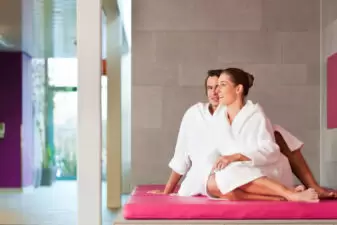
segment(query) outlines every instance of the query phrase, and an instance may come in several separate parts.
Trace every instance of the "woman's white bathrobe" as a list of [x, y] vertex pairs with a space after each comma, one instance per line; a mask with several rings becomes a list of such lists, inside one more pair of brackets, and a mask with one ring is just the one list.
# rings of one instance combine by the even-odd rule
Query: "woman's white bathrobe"
[[[225, 107], [219, 107], [213, 115], [209, 113], [209, 104], [201, 103], [197, 103], [189, 108], [184, 115], [181, 124], [178, 136], [174, 154], [168, 166], [174, 171], [182, 175], [186, 175], [179, 190], [178, 195], [183, 196], [189, 196], [201, 194], [207, 195], [205, 187], [209, 174], [216, 158], [219, 154], [221, 152], [217, 150], [221, 143], [223, 148], [225, 145], [223, 135], [220, 140], [218, 134], [214, 131], [227, 126], [225, 123]], [[274, 129], [279, 131], [285, 139], [291, 150], [295, 150], [304, 144], [281, 127], [275, 125]], [[217, 173], [217, 177], [218, 177], [225, 172]], [[226, 125], [226, 126], [220, 126], [220, 123]]]
[[221, 107], [219, 111], [212, 122], [212, 127], [214, 142], [217, 143], [216, 150], [209, 156], [212, 162], [220, 155], [230, 155], [239, 153], [249, 158], [251, 161], [237, 162], [231, 163], [223, 169], [215, 173], [215, 179], [218, 187], [223, 195], [260, 177], [266, 176], [275, 180], [289, 187], [293, 185], [292, 171], [287, 158], [281, 153], [279, 147], [276, 143], [274, 137], [274, 131], [273, 127], [261, 108], [258, 104], [254, 104], [248, 100], [245, 105], [230, 124], [227, 118], [226, 107]]

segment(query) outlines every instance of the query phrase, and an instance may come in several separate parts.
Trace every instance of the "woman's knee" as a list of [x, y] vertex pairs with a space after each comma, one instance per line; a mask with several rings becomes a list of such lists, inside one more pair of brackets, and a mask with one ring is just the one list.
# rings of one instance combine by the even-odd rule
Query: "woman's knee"
[[215, 175], [214, 174], [210, 176], [207, 183], [207, 192], [212, 196], [217, 197], [221, 197], [221, 192], [218, 187], [215, 179]]
[[222, 194], [218, 187], [216, 183], [215, 176], [213, 175], [211, 175], [208, 180], [207, 185], [207, 190], [208, 194], [214, 197], [227, 199], [230, 200], [239, 200], [239, 196], [240, 197], [236, 192], [235, 190], [231, 192], [224, 194]]

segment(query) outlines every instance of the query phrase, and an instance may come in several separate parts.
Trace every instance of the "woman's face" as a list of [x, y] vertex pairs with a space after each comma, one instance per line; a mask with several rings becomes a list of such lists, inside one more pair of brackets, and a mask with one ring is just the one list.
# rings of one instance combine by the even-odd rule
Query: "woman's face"
[[239, 98], [241, 98], [242, 92], [242, 85], [235, 85], [235, 83], [233, 83], [230, 76], [224, 73], [219, 77], [218, 82], [218, 90], [219, 100], [221, 104], [226, 105], [226, 106], [231, 104], [237, 100]]

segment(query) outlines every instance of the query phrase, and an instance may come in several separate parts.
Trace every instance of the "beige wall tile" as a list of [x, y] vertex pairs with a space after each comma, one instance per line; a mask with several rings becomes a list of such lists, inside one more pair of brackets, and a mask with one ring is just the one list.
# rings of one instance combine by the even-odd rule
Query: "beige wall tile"
[[243, 68], [251, 73], [255, 77], [253, 89], [259, 89], [266, 88], [266, 85], [274, 87], [275, 86], [280, 86], [291, 85], [289, 86], [305, 85], [307, 78], [307, 68], [306, 64], [250, 64], [252, 65], [247, 65], [243, 67]]
[[309, 64], [307, 66], [307, 79], [306, 83], [309, 85], [320, 85], [320, 75], [321, 66], [319, 62], [315, 63]]
[[192, 11], [187, 14], [193, 18], [193, 23], [186, 29], [208, 30], [216, 31], [227, 30], [260, 30], [262, 22], [262, 0], [212, 0], [212, 4], [207, 0], [193, 0], [193, 7]]
[[168, 86], [177, 85], [178, 74], [179, 68], [176, 64], [176, 66], [167, 64], [153, 63], [146, 63], [139, 61], [136, 58], [133, 63], [133, 67], [132, 80], [133, 85], [151, 85]]
[[169, 174], [168, 164], [172, 153], [175, 146], [168, 146], [163, 143], [163, 133], [162, 129], [145, 128], [147, 129], [134, 129], [132, 133], [132, 184], [164, 183], [166, 180]]
[[218, 34], [219, 51], [218, 56], [218, 62], [229, 63], [280, 63], [281, 61], [282, 51], [280, 38], [277, 33], [269, 32], [239, 31], [241, 32], [223, 32]]
[[181, 30], [185, 31], [198, 30], [204, 31], [225, 30], [259, 30], [261, 26], [262, 10], [262, 0], [212, 0], [211, 4], [206, 0], [140, 0], [134, 2], [133, 27], [137, 30], [167, 31], [169, 30], [174, 31]]
[[320, 1], [314, 0], [281, 0], [263, 0], [263, 25], [261, 29], [271, 31], [283, 31], [287, 32], [292, 31], [304, 31], [313, 30], [318, 31], [320, 26]]
[[185, 30], [188, 25], [192, 23], [194, 17], [189, 17], [188, 14], [192, 11], [193, 5], [193, 0], [169, 0], [171, 1], [163, 0], [137, 0], [132, 3], [133, 30], [152, 30], [150, 31], [158, 30]]
[[163, 88], [159, 86], [133, 86], [132, 91], [132, 128], [161, 128], [162, 126], [163, 99]]
[[134, 31], [132, 33], [132, 64], [133, 62], [142, 63], [150, 63], [155, 62], [155, 41], [154, 36], [152, 32]]
[[320, 37], [319, 32], [285, 32], [281, 34], [282, 38], [283, 53], [282, 62], [284, 63], [316, 63], [319, 61], [320, 53]]
[[215, 62], [217, 58], [218, 53], [217, 42], [218, 34], [215, 32], [199, 32], [201, 31], [193, 32], [188, 31], [184, 32], [155, 32], [156, 52], [156, 62], [177, 65], [177, 64], [192, 63], [199, 64], [197, 63], [211, 62]]

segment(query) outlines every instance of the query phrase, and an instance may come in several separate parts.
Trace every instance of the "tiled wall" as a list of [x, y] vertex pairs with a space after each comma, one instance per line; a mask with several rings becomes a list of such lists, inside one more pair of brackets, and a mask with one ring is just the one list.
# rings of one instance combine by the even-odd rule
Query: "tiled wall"
[[132, 56], [132, 162], [133, 184], [152, 183], [165, 183], [169, 175], [168, 163], [173, 153], [179, 126], [183, 114], [188, 107], [196, 102], [205, 100], [203, 84], [207, 69], [232, 66], [238, 66], [247, 70], [255, 75], [256, 81], [249, 98], [260, 102], [274, 123], [279, 123], [288, 129], [305, 142], [304, 154], [317, 178], [319, 178], [319, 162], [320, 110], [319, 106], [320, 96], [320, 69], [319, 65], [320, 43], [319, 33], [320, 15], [320, 1], [315, 0], [151, 0], [138, 0], [133, 2]]
[[322, 78], [321, 89], [322, 93], [321, 98], [322, 115], [321, 128], [322, 132], [321, 155], [321, 180], [322, 184], [326, 186], [337, 187], [337, 178], [336, 174], [337, 168], [337, 129], [326, 129], [326, 72], [327, 58], [331, 55], [337, 52], [337, 0], [322, 0], [322, 56], [321, 60], [322, 64]]

